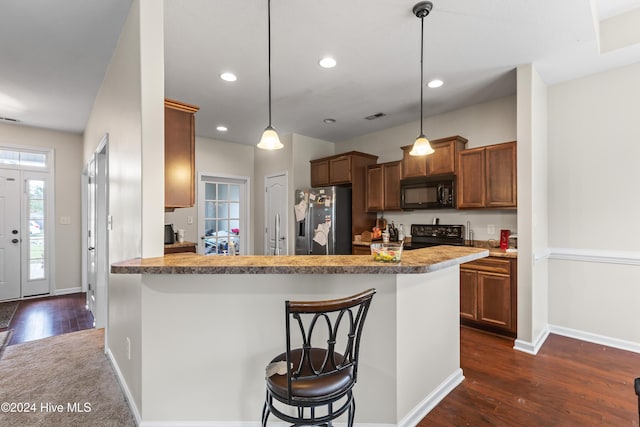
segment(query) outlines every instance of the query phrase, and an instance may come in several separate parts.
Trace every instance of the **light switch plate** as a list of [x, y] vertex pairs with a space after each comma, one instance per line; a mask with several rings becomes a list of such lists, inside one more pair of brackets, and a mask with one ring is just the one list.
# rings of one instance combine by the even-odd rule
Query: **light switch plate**
[[71, 224], [71, 220], [70, 216], [61, 216], [59, 221], [61, 225], [69, 225]]

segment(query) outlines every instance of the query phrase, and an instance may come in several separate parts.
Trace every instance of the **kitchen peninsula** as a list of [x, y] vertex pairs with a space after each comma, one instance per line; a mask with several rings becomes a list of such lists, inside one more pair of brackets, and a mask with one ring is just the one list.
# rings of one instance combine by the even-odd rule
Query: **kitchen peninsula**
[[368, 256], [226, 256], [209, 257], [193, 254], [172, 254], [163, 257], [123, 261], [111, 265], [112, 274], [141, 274], [141, 362], [144, 387], [141, 410], [143, 422], [203, 422], [218, 425], [233, 422], [257, 426], [264, 399], [264, 368], [273, 355], [284, 351], [284, 301], [330, 299], [353, 294], [369, 288], [377, 289], [363, 334], [358, 382], [356, 390], [356, 422], [384, 426], [413, 426], [464, 378], [460, 368], [459, 349], [459, 264], [485, 257], [489, 254], [485, 249], [450, 246], [438, 246], [405, 253], [400, 264], [377, 263]]

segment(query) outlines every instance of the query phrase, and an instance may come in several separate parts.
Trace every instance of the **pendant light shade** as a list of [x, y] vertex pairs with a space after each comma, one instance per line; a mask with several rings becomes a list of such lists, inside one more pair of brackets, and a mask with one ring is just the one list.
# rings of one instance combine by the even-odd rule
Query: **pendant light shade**
[[426, 137], [421, 133], [416, 139], [413, 145], [412, 150], [408, 153], [412, 156], [422, 156], [434, 153], [434, 149], [431, 147], [430, 143]]
[[276, 131], [272, 126], [271, 121], [271, 29], [270, 8], [271, 0], [268, 0], [268, 105], [269, 123], [263, 132], [261, 139], [257, 146], [259, 148], [267, 150], [274, 150], [283, 148], [283, 146]]
[[273, 150], [283, 148], [283, 146], [275, 129], [269, 125], [264, 131], [262, 135], [261, 139], [257, 146], [262, 149]]
[[423, 69], [424, 37], [424, 18], [429, 15], [434, 5], [429, 1], [424, 1], [416, 4], [412, 10], [416, 17], [420, 18], [421, 22], [421, 35], [420, 58], [420, 135], [417, 137], [409, 154], [413, 156], [422, 156], [432, 154], [434, 151], [424, 134], [423, 129], [423, 89], [424, 85], [423, 80]]

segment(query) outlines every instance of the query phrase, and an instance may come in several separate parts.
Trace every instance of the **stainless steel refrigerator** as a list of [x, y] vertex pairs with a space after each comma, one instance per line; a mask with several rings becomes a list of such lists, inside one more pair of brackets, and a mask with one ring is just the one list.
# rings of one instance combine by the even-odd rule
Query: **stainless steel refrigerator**
[[301, 189], [295, 191], [295, 218], [296, 222], [295, 241], [295, 255], [328, 255], [351, 254], [352, 237], [351, 232], [351, 188], [332, 187]]

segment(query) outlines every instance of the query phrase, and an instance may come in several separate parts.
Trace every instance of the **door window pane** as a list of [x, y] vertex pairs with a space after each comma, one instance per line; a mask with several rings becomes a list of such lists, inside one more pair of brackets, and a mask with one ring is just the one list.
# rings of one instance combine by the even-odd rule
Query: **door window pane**
[[28, 211], [29, 236], [28, 241], [29, 273], [28, 280], [45, 279], [45, 232], [44, 227], [45, 221], [45, 180], [40, 180], [31, 179], [27, 181], [29, 213]]
[[47, 154], [16, 150], [8, 150], [0, 150], [0, 164], [22, 166], [24, 167], [47, 168]]

